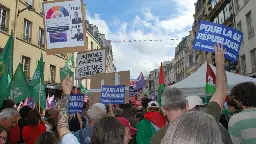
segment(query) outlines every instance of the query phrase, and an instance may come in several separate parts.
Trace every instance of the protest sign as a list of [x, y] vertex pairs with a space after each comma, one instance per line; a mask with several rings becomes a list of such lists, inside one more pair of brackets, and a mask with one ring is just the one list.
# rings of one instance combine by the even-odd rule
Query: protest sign
[[241, 44], [243, 40], [243, 33], [232, 28], [221, 24], [214, 23], [203, 21], [201, 21], [198, 27], [198, 31], [194, 41], [193, 48], [198, 50], [202, 50], [208, 52], [214, 52], [214, 44], [223, 44], [225, 49], [226, 49], [225, 58], [226, 58], [234, 62], [236, 62], [238, 59], [239, 52]]
[[103, 84], [101, 91], [100, 103], [107, 104], [124, 104], [125, 92], [125, 85], [110, 86], [104, 85]]
[[94, 51], [90, 51], [83, 53], [79, 53], [77, 54], [76, 65], [76, 77], [77, 81], [78, 79], [89, 78], [93, 75], [100, 73], [104, 73], [105, 71], [105, 63], [106, 61], [105, 50], [96, 50]]
[[131, 97], [135, 96], [134, 88], [135, 87], [131, 86], [129, 88], [130, 95]]
[[82, 0], [75, 0], [77, 1], [68, 0], [62, 1], [64, 0], [59, 0], [55, 1], [45, 1], [44, 4], [44, 15], [45, 37], [47, 50], [47, 54], [58, 54], [62, 53], [81, 52], [86, 51], [86, 44], [85, 40], [84, 40], [86, 36], [85, 21], [85, 10], [83, 5], [82, 4]]
[[73, 114], [80, 113], [81, 114], [83, 110], [84, 96], [83, 94], [72, 94], [70, 97], [69, 103], [69, 107], [68, 112], [69, 114]]

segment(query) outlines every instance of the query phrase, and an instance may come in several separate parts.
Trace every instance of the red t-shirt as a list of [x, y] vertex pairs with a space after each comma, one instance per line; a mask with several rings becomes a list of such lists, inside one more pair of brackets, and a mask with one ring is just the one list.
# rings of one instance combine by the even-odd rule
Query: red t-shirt
[[20, 129], [18, 125], [18, 123], [15, 127], [10, 130], [8, 138], [10, 143], [11, 144], [17, 144], [20, 140]]
[[25, 126], [22, 131], [22, 135], [24, 139], [24, 142], [27, 144], [34, 144], [37, 139], [42, 133], [46, 132], [46, 128], [45, 124], [39, 124], [36, 126]]

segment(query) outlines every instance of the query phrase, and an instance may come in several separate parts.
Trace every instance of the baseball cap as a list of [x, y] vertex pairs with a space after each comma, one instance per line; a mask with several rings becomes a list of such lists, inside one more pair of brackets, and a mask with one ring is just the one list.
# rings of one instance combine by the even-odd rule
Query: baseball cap
[[198, 96], [187, 96], [186, 99], [188, 102], [189, 106], [189, 110], [193, 108], [198, 105], [203, 105], [203, 100]]
[[147, 108], [159, 108], [159, 103], [155, 101], [150, 101], [148, 104]]
[[117, 117], [117, 118], [123, 126], [124, 126], [130, 129], [131, 135], [135, 135], [137, 131], [137, 129], [131, 126], [129, 122], [126, 118], [122, 117]]

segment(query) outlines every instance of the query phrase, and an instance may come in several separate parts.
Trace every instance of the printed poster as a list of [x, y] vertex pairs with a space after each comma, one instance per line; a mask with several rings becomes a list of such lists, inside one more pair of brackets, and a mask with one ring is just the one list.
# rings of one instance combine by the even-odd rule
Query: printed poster
[[83, 111], [84, 95], [85, 94], [72, 94], [70, 97], [69, 103], [69, 107], [68, 112], [70, 114], [75, 114], [80, 113], [80, 115]]
[[76, 79], [90, 78], [93, 75], [100, 73], [104, 73], [105, 71], [105, 60], [106, 62], [105, 54], [105, 50], [99, 50], [95, 51], [90, 51], [83, 53], [79, 53], [77, 54], [76, 65]]
[[226, 58], [234, 62], [238, 60], [240, 48], [241, 44], [243, 40], [243, 33], [230, 27], [220, 24], [209, 22], [204, 21], [200, 21], [200, 23], [198, 27], [198, 31], [194, 41], [193, 48], [197, 50], [202, 50], [204, 51], [213, 53], [214, 51], [214, 44], [219, 43], [219, 44], [223, 44], [225, 49], [226, 49], [225, 58]]
[[83, 18], [81, 2], [79, 0], [75, 1], [66, 1], [62, 2], [46, 3], [44, 4], [45, 24], [46, 33], [47, 45], [47, 49], [62, 48], [72, 47], [85, 46], [84, 40], [83, 29]]
[[125, 92], [125, 85], [121, 85], [113, 86], [102, 85], [100, 101], [100, 103], [107, 104], [124, 104]]

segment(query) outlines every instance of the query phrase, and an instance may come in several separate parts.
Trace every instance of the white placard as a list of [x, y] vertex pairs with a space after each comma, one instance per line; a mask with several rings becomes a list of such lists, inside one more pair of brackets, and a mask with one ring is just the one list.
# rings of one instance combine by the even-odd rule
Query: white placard
[[83, 53], [79, 53], [77, 54], [76, 65], [76, 71], [75, 76], [76, 74], [76, 79], [90, 78], [93, 75], [99, 73], [104, 73], [105, 71], [105, 63], [106, 61], [105, 50], [100, 50], [96, 51], [91, 51]]
[[81, 2], [79, 1], [65, 1], [63, 2], [45, 3], [44, 5], [45, 25], [46, 33], [47, 45], [47, 49], [60, 48], [72, 47], [85, 46], [84, 39], [83, 39], [82, 10]]

